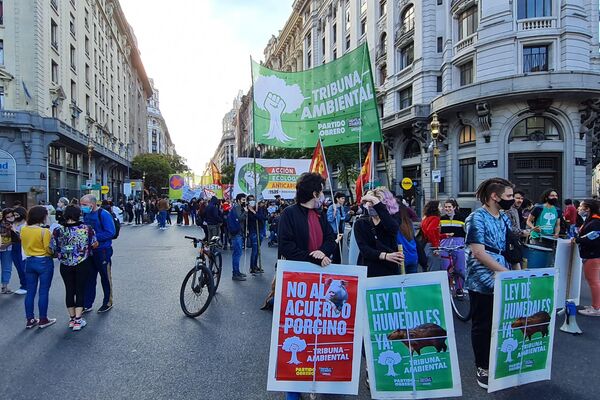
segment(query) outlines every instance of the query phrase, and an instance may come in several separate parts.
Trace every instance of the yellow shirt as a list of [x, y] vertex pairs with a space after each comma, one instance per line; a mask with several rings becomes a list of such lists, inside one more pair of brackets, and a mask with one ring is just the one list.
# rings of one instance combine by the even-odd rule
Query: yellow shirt
[[23, 251], [26, 256], [36, 256], [40, 257], [47, 256], [52, 256], [52, 252], [50, 249], [50, 241], [51, 237], [50, 230], [36, 225], [31, 226], [27, 225], [21, 229], [21, 239]]

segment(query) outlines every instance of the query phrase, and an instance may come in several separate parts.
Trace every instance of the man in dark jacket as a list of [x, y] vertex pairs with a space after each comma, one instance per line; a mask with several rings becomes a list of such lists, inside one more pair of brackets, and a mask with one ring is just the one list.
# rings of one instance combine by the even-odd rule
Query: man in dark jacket
[[296, 186], [296, 204], [285, 208], [281, 215], [279, 222], [279, 239], [278, 258], [297, 261], [307, 261], [325, 267], [329, 265], [335, 249], [335, 235], [326, 217], [321, 211], [324, 200], [323, 189], [325, 181], [318, 173], [306, 173], [301, 175]]
[[262, 211], [257, 206], [254, 196], [248, 196], [247, 221], [248, 237], [251, 245], [250, 274], [263, 273], [264, 271], [258, 262], [259, 254], [259, 248], [262, 237], [259, 238], [261, 225], [264, 225], [266, 218], [266, 210]]
[[222, 223], [223, 218], [222, 213], [220, 209], [220, 204], [219, 199], [214, 195], [210, 200], [206, 208], [205, 215], [204, 219], [207, 225], [209, 239], [215, 236], [220, 236], [220, 227]]
[[247, 209], [246, 206], [246, 194], [241, 193], [236, 196], [235, 205], [230, 209], [227, 220], [227, 227], [231, 238], [232, 254], [232, 268], [233, 270], [232, 279], [236, 281], [242, 281], [246, 280], [246, 275], [240, 272], [240, 262], [242, 250], [243, 224], [246, 218]]

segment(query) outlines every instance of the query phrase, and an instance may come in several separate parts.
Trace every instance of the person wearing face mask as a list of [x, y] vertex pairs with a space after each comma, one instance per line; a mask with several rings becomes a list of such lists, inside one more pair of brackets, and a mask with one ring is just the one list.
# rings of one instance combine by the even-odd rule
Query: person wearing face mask
[[400, 274], [400, 265], [404, 260], [404, 254], [398, 251], [397, 237], [399, 230], [399, 222], [391, 215], [397, 213], [399, 208], [392, 194], [385, 196], [385, 192], [390, 192], [385, 188], [380, 187], [366, 193], [361, 200], [367, 211], [368, 217], [358, 219], [353, 226], [354, 233], [359, 250], [358, 265], [367, 265], [367, 277], [374, 277]]
[[14, 239], [14, 233], [12, 229], [12, 225], [15, 220], [13, 210], [12, 208], [6, 208], [2, 210], [2, 217], [0, 221], [0, 254], [1, 276], [0, 294], [13, 294], [12, 290], [8, 288], [11, 277], [13, 260], [12, 262], [12, 250]]
[[26, 280], [25, 263], [22, 254], [22, 247], [20, 233], [21, 235], [21, 230], [26, 224], [27, 210], [23, 207], [19, 206], [14, 208], [14, 221], [12, 225], [13, 236], [12, 259], [18, 274], [20, 283], [20, 288], [14, 291], [15, 294], [24, 295], [27, 293], [26, 286]]
[[[492, 178], [482, 182], [475, 193], [482, 206], [469, 215], [465, 221], [466, 237], [467, 274], [465, 285], [468, 290], [471, 303], [472, 317], [471, 339], [477, 368], [476, 377], [478, 385], [484, 388], [488, 387], [489, 357], [492, 326], [494, 281], [496, 272], [507, 271], [510, 267], [503, 255], [506, 245], [506, 231], [511, 228], [511, 222], [507, 215], [500, 211], [509, 209], [514, 204], [512, 183], [502, 178]], [[517, 263], [514, 268], [521, 268]]]
[[253, 195], [248, 196], [247, 219], [248, 238], [251, 246], [250, 269], [250, 273], [254, 275], [258, 273], [262, 273], [265, 271], [258, 264], [258, 250], [260, 242], [259, 237], [260, 225], [266, 220], [266, 216], [262, 211], [257, 208], [257, 204]]
[[[48, 210], [42, 205], [32, 207], [29, 211], [27, 217], [27, 225], [21, 228], [21, 237], [23, 252], [26, 257], [25, 264], [26, 270], [27, 292], [25, 299], [26, 329], [30, 329], [36, 326], [42, 329], [52, 325], [56, 322], [56, 318], [48, 318], [48, 306], [49, 292], [54, 272], [54, 266], [52, 258], [52, 251], [50, 247], [51, 235], [49, 228], [45, 227], [48, 221]], [[35, 318], [34, 309], [35, 296], [38, 295], [39, 320]]]
[[246, 194], [240, 193], [236, 195], [235, 203], [229, 212], [226, 220], [228, 233], [230, 235], [232, 251], [232, 280], [237, 281], [246, 281], [246, 275], [240, 271], [240, 261], [242, 253], [242, 248], [246, 217], [247, 217]]
[[542, 241], [542, 236], [553, 236], [554, 238], [558, 238], [560, 230], [560, 221], [562, 217], [562, 211], [557, 207], [558, 203], [558, 194], [556, 190], [552, 189], [548, 189], [542, 194], [540, 204], [536, 205], [527, 219], [527, 227], [531, 230], [530, 234], [531, 244], [544, 245]]
[[[279, 236], [278, 259], [309, 262], [325, 267], [330, 265], [336, 245], [335, 241], [336, 237], [325, 215], [321, 210], [325, 199], [323, 192], [325, 180], [319, 173], [303, 173], [299, 178], [296, 185], [296, 204], [287, 207], [283, 210], [280, 218], [278, 236]], [[286, 400], [300, 400], [300, 393], [290, 392], [285, 395]]]
[[577, 235], [573, 240], [579, 247], [580, 255], [583, 261], [584, 274], [590, 288], [592, 297], [592, 304], [579, 311], [581, 315], [600, 317], [600, 201], [592, 199], [586, 199], [581, 202], [578, 209], [578, 214], [583, 218], [584, 222], [581, 226]]
[[111, 273], [112, 266], [111, 259], [113, 253], [112, 240], [116, 234], [116, 230], [113, 218], [110, 213], [97, 205], [97, 199], [92, 195], [83, 195], [80, 201], [80, 207], [84, 217], [84, 223], [92, 228], [96, 235], [98, 246], [93, 250], [91, 260], [91, 267], [89, 272], [87, 285], [85, 290], [84, 313], [91, 311], [96, 295], [96, 285], [98, 273], [100, 276], [104, 295], [101, 307], [96, 311], [99, 313], [108, 312], [113, 306], [112, 274]]

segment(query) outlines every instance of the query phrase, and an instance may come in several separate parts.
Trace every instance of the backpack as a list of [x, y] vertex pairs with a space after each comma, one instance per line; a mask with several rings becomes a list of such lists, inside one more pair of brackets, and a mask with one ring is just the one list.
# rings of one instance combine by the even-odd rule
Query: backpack
[[121, 224], [116, 215], [111, 211], [109, 211], [100, 207], [99, 211], [100, 210], [98, 218], [101, 229], [104, 230], [104, 225], [103, 227], [102, 219], [100, 213], [103, 211], [109, 212], [113, 220], [113, 221], [115, 228], [115, 233], [112, 239], [117, 239], [120, 233]]

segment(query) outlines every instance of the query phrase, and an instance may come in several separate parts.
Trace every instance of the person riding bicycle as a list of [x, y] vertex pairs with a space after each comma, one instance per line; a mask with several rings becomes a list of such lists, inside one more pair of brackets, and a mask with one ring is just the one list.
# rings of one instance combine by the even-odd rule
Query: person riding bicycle
[[[513, 192], [513, 184], [504, 178], [492, 178], [484, 181], [480, 184], [476, 192], [476, 196], [483, 205], [468, 216], [465, 223], [466, 228], [467, 260], [467, 275], [465, 285], [470, 297], [472, 314], [471, 338], [477, 371], [476, 376], [478, 385], [484, 388], [488, 388], [489, 357], [491, 340], [495, 273], [509, 270], [510, 266], [503, 255], [506, 245], [506, 232], [511, 226], [511, 221], [501, 210], [509, 210], [514, 203]], [[521, 269], [517, 263], [513, 268]]]
[[[465, 217], [460, 210], [456, 199], [447, 199], [444, 203], [444, 214], [440, 217], [441, 234], [453, 235], [440, 240], [440, 246], [454, 248], [464, 246], [464, 240], [466, 235], [464, 227], [465, 222]], [[446, 271], [450, 265], [450, 257], [452, 257], [453, 264], [455, 269], [460, 275], [464, 277], [465, 271], [465, 256], [463, 248], [451, 252], [440, 250], [441, 260], [441, 268]], [[458, 288], [457, 295], [462, 296], [462, 289]]]

